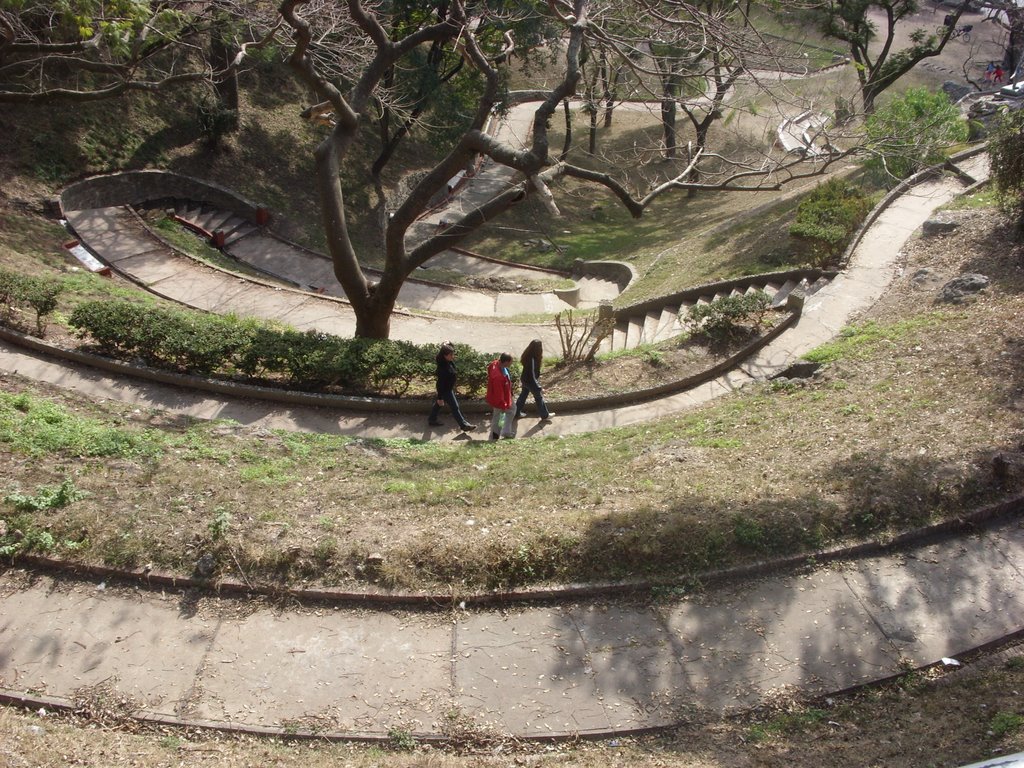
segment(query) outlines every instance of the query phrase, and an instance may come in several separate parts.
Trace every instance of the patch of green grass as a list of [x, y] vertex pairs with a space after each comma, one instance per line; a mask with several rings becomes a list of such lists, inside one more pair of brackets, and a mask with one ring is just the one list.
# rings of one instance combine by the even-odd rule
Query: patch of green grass
[[168, 448], [179, 452], [188, 460], [211, 460], [223, 465], [228, 463], [231, 457], [231, 452], [216, 441], [210, 434], [210, 430], [216, 423], [194, 425], [181, 435], [168, 435]]
[[749, 739], [756, 743], [775, 738], [802, 732], [812, 728], [828, 719], [828, 713], [824, 710], [813, 708], [779, 714], [765, 722], [752, 725], [748, 728], [747, 734]]
[[916, 338], [916, 334], [920, 331], [938, 326], [952, 319], [953, 315], [942, 312], [931, 312], [894, 323], [885, 325], [872, 321], [846, 327], [841, 331], [837, 340], [824, 344], [804, 355], [803, 359], [813, 362], [829, 363], [844, 359], [869, 360], [881, 344], [912, 344]]
[[958, 196], [948, 203], [942, 206], [942, 210], [974, 210], [998, 207], [999, 203], [998, 195], [993, 187], [989, 186], [971, 194]]
[[269, 485], [284, 485], [293, 482], [297, 479], [293, 472], [296, 467], [295, 461], [290, 458], [277, 458], [273, 459], [257, 458], [259, 459], [249, 458], [250, 463], [239, 470], [239, 479], [245, 483], [257, 483]]
[[691, 440], [691, 444], [698, 447], [704, 447], [716, 449], [737, 449], [742, 447], [743, 443], [741, 440], [732, 438], [696, 438]]
[[993, 737], [1000, 738], [1017, 731], [1024, 725], [1024, 717], [1014, 712], [1000, 711], [994, 715], [989, 725], [989, 729]]
[[418, 487], [416, 482], [405, 480], [389, 480], [384, 483], [383, 488], [385, 492], [390, 493], [410, 495], [417, 491]]
[[4, 501], [14, 506], [16, 510], [23, 512], [37, 512], [46, 510], [59, 509], [86, 497], [88, 494], [77, 489], [74, 482], [71, 478], [67, 478], [58, 486], [40, 486], [34, 494], [28, 495], [17, 492], [13, 492], [4, 497]]
[[14, 395], [0, 392], [0, 443], [9, 444], [13, 450], [35, 456], [62, 454], [74, 456], [123, 458], [145, 456], [156, 457], [165, 449], [167, 441], [162, 433], [154, 430], [132, 430], [113, 427], [101, 420], [78, 416], [51, 402], [25, 394]]
[[442, 480], [430, 479], [416, 481], [407, 479], [394, 479], [386, 481], [383, 489], [388, 493], [402, 495], [410, 503], [428, 505], [446, 503], [452, 495], [470, 493], [485, 487], [485, 482], [478, 477], [469, 475], [451, 477]]

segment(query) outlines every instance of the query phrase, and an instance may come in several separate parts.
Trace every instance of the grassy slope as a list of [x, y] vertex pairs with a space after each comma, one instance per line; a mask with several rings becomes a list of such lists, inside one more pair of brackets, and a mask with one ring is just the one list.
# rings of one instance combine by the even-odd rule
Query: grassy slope
[[[323, 435], [262, 434], [231, 424], [193, 424], [113, 403], [94, 403], [5, 376], [5, 392], [36, 391], [39, 401], [3, 396], [0, 407], [7, 489], [30, 493], [68, 478], [92, 495], [62, 509], [22, 516], [5, 511], [9, 524], [27, 532], [48, 526], [59, 553], [126, 565], [148, 563], [188, 571], [202, 551], [215, 551], [227, 572], [240, 563], [250, 578], [314, 578], [339, 584], [369, 578], [395, 585], [447, 584], [475, 587], [637, 575], [669, 575], [815, 546], [842, 538], [905, 528], [967, 509], [995, 496], [986, 456], [1018, 443], [1022, 416], [1016, 408], [1015, 330], [1022, 308], [1019, 249], [1007, 244], [996, 213], [980, 211], [953, 248], [946, 241], [924, 241], [910, 251], [908, 273], [926, 265], [949, 277], [969, 267], [993, 276], [996, 288], [982, 300], [964, 307], [928, 306], [904, 279], [871, 314], [872, 321], [828, 349], [833, 362], [825, 376], [807, 387], [756, 387], [677, 418], [589, 435], [496, 444], [454, 445], [397, 441], [367, 442]], [[232, 518], [225, 536], [214, 537], [209, 526], [223, 512]], [[380, 573], [361, 570], [368, 554], [385, 556]], [[47, 402], [61, 404], [67, 414], [55, 413]], [[97, 445], [113, 455], [90, 455]], [[988, 342], [977, 349], [979, 328]]]

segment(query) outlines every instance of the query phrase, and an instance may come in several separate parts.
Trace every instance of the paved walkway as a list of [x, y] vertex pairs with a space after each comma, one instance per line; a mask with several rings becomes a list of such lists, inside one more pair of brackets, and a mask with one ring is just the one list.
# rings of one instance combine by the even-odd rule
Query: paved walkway
[[442, 735], [446, 717], [455, 710], [482, 730], [525, 737], [608, 734], [668, 725], [700, 715], [748, 708], [781, 693], [824, 694], [893, 675], [998, 639], [1024, 626], [1024, 530], [1015, 523], [903, 553], [721, 588], [706, 595], [656, 602], [581, 601], [569, 604], [479, 612], [454, 608], [428, 613], [321, 607], [295, 609], [180, 592], [119, 589], [96, 583], [68, 583], [10, 570], [0, 576], [0, 692], [35, 696], [35, 705], [80, 699], [97, 685], [129, 697], [144, 715], [209, 725], [315, 731], [320, 735], [385, 738], [392, 728], [427, 736]]

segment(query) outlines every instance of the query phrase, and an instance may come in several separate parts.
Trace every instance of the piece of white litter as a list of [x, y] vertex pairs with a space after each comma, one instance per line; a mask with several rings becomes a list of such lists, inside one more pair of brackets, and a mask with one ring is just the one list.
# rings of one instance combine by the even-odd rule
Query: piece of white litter
[[943, 657], [941, 660], [942, 663], [947, 666], [953, 666], [955, 667], [962, 666], [961, 662], [955, 659], [947, 657]]
[[111, 271], [109, 266], [103, 263], [96, 258], [84, 247], [75, 240], [65, 246], [68, 251], [87, 269], [91, 272], [102, 274], [108, 277]]

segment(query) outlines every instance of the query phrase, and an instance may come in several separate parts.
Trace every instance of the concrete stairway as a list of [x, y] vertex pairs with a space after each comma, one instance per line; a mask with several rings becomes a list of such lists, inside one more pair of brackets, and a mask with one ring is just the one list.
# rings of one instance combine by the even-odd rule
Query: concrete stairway
[[226, 211], [201, 203], [177, 199], [174, 203], [174, 211], [177, 218], [188, 226], [213, 240], [223, 236], [222, 246], [228, 246], [259, 230], [257, 225], [231, 212]]
[[601, 352], [608, 352], [634, 348], [644, 344], [656, 344], [687, 332], [690, 307], [708, 304], [725, 297], [763, 292], [770, 297], [772, 307], [777, 309], [785, 306], [791, 294], [798, 291], [805, 297], [812, 295], [829, 282], [835, 274], [814, 270], [800, 270], [790, 272], [765, 274], [705, 285], [670, 296], [652, 300], [616, 311], [615, 329], [603, 342]]

